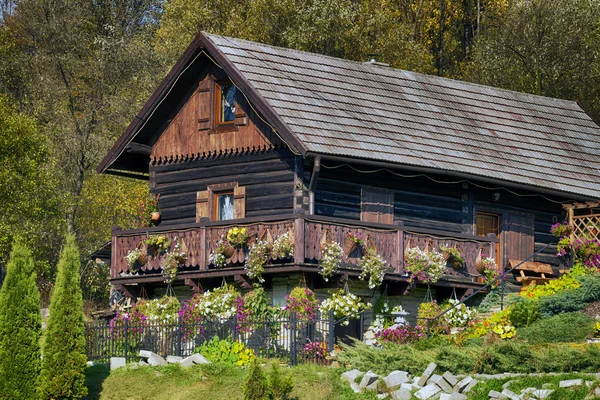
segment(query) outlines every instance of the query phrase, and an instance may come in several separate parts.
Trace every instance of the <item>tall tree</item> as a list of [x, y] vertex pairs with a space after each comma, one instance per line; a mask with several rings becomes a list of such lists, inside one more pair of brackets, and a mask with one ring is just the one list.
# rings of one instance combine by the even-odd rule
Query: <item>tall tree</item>
[[505, 19], [499, 21], [498, 25], [481, 37], [474, 50], [472, 62], [466, 67], [465, 78], [476, 82], [530, 93], [581, 101], [584, 106], [597, 120], [600, 116], [600, 2], [584, 0], [567, 0], [559, 2], [548, 2], [541, 0], [520, 0], [513, 3]]
[[0, 292], [0, 399], [27, 400], [37, 398], [37, 385], [40, 368], [40, 348], [39, 343], [41, 332], [40, 295], [36, 286], [33, 258], [30, 251], [20, 243], [15, 243], [7, 268], [7, 275]]
[[56, 283], [50, 305], [49, 316], [43, 352], [42, 369], [40, 377], [40, 394], [42, 399], [57, 399], [61, 398], [76, 399], [86, 395], [85, 376], [86, 359], [84, 329], [83, 304], [80, 283], [80, 259], [74, 236], [69, 234], [59, 262]]

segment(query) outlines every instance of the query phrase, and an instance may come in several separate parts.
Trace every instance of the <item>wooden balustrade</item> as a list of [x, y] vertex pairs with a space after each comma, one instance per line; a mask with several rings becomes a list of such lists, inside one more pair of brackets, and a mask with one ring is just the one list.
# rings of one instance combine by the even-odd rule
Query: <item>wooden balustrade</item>
[[[441, 245], [453, 246], [457, 244], [465, 255], [467, 266], [466, 270], [458, 271], [448, 268], [447, 275], [476, 275], [475, 259], [480, 248], [493, 257], [497, 238], [479, 237], [426, 230], [417, 230], [413, 228], [407, 233], [402, 225], [387, 225], [317, 216], [287, 215], [276, 217], [244, 219], [235, 221], [208, 222], [186, 225], [158, 227], [124, 231], [120, 230], [113, 231], [111, 277], [116, 278], [132, 272], [126, 260], [128, 252], [140, 246], [145, 239], [151, 235], [166, 235], [172, 239], [172, 249], [176, 240], [180, 241], [187, 255], [187, 261], [181, 270], [188, 271], [205, 271], [209, 269], [209, 256], [217, 247], [218, 242], [233, 227], [245, 227], [252, 237], [265, 238], [268, 230], [274, 239], [288, 231], [293, 232], [295, 245], [293, 265], [317, 265], [321, 257], [321, 241], [326, 230], [329, 237], [343, 246], [346, 236], [352, 232], [358, 232], [374, 245], [377, 252], [389, 265], [389, 273], [400, 275], [404, 274], [404, 248], [409, 245], [424, 248], [429, 240], [432, 249], [436, 249]], [[162, 257], [149, 257], [148, 263], [140, 269], [143, 273], [160, 271]], [[246, 255], [243, 249], [238, 249], [228, 261], [229, 265], [239, 267], [243, 265]], [[362, 254], [361, 250], [356, 250], [344, 258], [344, 267], [350, 267], [358, 263]]]

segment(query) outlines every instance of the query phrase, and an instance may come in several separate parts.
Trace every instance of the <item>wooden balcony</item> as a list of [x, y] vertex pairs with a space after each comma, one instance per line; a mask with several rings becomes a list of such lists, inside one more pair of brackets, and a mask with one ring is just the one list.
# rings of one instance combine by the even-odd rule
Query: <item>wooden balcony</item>
[[[389, 225], [329, 217], [297, 214], [223, 221], [208, 221], [194, 224], [161, 226], [131, 230], [114, 229], [112, 240], [111, 281], [116, 284], [162, 282], [160, 259], [150, 257], [148, 263], [138, 271], [131, 271], [125, 257], [128, 252], [138, 247], [143, 240], [151, 235], [165, 235], [182, 242], [187, 253], [187, 262], [180, 269], [177, 279], [189, 280], [225, 276], [234, 276], [239, 278], [245, 275], [244, 264], [245, 255], [242, 249], [237, 250], [224, 268], [217, 269], [209, 264], [209, 256], [217, 246], [217, 242], [231, 227], [246, 227], [250, 235], [256, 234], [261, 238], [268, 229], [274, 238], [288, 231], [293, 231], [295, 243], [294, 258], [287, 260], [271, 260], [265, 268], [265, 276], [279, 273], [316, 272], [321, 255], [320, 244], [325, 231], [329, 231], [331, 238], [343, 245], [346, 235], [351, 232], [359, 232], [373, 241], [379, 254], [387, 261], [389, 267], [385, 279], [395, 281], [407, 281], [408, 277], [404, 270], [404, 248], [410, 242], [422, 248], [430, 241], [433, 250], [440, 245], [452, 246], [458, 242], [466, 258], [466, 268], [458, 271], [448, 267], [446, 275], [440, 285], [448, 285], [453, 281], [457, 286], [472, 287], [479, 275], [475, 268], [475, 260], [480, 247], [487, 254], [493, 257], [498, 239], [426, 229], [406, 228], [402, 225]], [[354, 276], [361, 273], [357, 265], [361, 253], [355, 251], [344, 260], [342, 272]]]

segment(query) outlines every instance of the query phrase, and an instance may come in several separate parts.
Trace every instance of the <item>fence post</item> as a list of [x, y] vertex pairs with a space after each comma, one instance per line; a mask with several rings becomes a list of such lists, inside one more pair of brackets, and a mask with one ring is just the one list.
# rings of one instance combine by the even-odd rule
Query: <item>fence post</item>
[[128, 361], [128, 338], [129, 322], [128, 318], [125, 319], [124, 332], [124, 356], [126, 360], [126, 364]]
[[234, 342], [238, 340], [238, 322], [237, 317], [235, 314], [233, 317], [233, 340]]
[[335, 319], [334, 312], [331, 308], [328, 313], [328, 319], [329, 317], [328, 323], [329, 327], [328, 334], [328, 350], [329, 352], [333, 351], [335, 339]]
[[297, 363], [297, 345], [296, 340], [297, 342], [296, 331], [297, 328], [296, 323], [297, 323], [296, 319], [296, 315], [293, 311], [290, 314], [290, 365], [294, 367]]
[[183, 355], [182, 352], [182, 319], [181, 315], [178, 315], [177, 330], [177, 347], [176, 352], [177, 350], [177, 355], [181, 357]]
[[363, 339], [363, 335], [364, 319], [364, 311], [360, 313], [359, 331], [359, 339], [362, 343]]

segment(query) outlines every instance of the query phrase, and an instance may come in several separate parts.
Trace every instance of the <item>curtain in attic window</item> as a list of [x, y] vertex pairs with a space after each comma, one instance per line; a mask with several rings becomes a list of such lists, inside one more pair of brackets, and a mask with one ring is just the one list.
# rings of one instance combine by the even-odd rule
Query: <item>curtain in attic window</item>
[[234, 194], [224, 194], [218, 196], [218, 220], [229, 220], [234, 219]]

